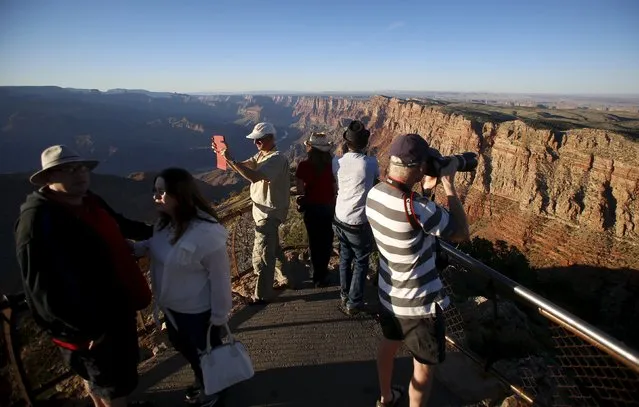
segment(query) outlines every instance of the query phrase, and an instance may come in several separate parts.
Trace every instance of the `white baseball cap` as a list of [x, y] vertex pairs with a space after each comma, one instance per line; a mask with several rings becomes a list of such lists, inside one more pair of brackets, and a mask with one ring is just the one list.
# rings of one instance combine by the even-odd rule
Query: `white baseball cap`
[[262, 122], [255, 125], [254, 129], [250, 134], [246, 136], [246, 138], [253, 139], [260, 139], [264, 137], [269, 134], [276, 135], [276, 130], [274, 125], [270, 123], [266, 122]]

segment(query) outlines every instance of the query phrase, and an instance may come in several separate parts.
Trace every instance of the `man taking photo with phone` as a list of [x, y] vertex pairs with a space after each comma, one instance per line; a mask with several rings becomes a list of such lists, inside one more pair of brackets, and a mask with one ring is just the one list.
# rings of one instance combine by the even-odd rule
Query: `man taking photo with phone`
[[255, 292], [250, 300], [251, 304], [264, 304], [273, 297], [273, 282], [277, 279], [277, 287], [283, 287], [289, 283], [282, 271], [285, 260], [281, 248], [279, 238], [279, 227], [286, 219], [289, 207], [290, 189], [289, 159], [278, 151], [275, 143], [276, 129], [271, 123], [263, 122], [257, 124], [247, 138], [252, 139], [259, 152], [245, 161], [235, 162], [228, 147], [220, 150], [213, 144], [214, 151], [224, 157], [231, 168], [250, 182], [250, 194], [253, 204], [252, 213], [255, 223], [255, 237], [252, 260], [254, 271], [258, 276]]
[[397, 406], [405, 394], [404, 388], [391, 386], [394, 358], [402, 342], [414, 358], [414, 369], [408, 393], [411, 407], [424, 407], [429, 397], [433, 375], [433, 366], [442, 362], [445, 357], [445, 325], [443, 310], [449, 305], [449, 299], [444, 292], [436, 264], [438, 238], [454, 241], [465, 241], [469, 235], [467, 219], [455, 189], [454, 181], [457, 165], [457, 158], [452, 158], [451, 162], [440, 171], [440, 180], [447, 197], [448, 211], [427, 198], [411, 191], [420, 181], [425, 189], [433, 189], [439, 178], [425, 175], [429, 167], [429, 144], [418, 134], [408, 134], [394, 138], [390, 148], [390, 160], [387, 179], [373, 187], [367, 198], [366, 211], [380, 255], [379, 274], [380, 324], [384, 335], [378, 351], [377, 362], [381, 396], [377, 403], [377, 407]]

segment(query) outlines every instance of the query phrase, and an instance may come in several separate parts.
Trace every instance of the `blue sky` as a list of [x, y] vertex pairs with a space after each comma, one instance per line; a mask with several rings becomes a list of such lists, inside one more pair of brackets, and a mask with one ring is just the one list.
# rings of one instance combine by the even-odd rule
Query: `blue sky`
[[180, 92], [269, 90], [302, 91], [356, 91], [411, 90], [613, 94], [626, 93], [639, 94], [639, 0], [470, 1], [334, 0], [243, 0], [174, 1], [150, 0], [109, 1], [47, 0], [0, 0], [0, 85], [56, 85], [66, 87], [109, 89], [118, 87]]

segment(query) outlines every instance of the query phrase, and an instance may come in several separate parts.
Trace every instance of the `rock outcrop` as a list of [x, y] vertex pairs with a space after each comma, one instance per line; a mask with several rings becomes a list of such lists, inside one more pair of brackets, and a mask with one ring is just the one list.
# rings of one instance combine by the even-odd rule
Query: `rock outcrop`
[[444, 154], [472, 151], [479, 155], [479, 165], [475, 173], [460, 174], [457, 178], [466, 208], [471, 219], [473, 233], [491, 239], [502, 239], [518, 246], [530, 259], [535, 266], [559, 266], [583, 264], [614, 268], [621, 267], [639, 268], [639, 142], [630, 136], [599, 129], [583, 128], [561, 131], [541, 128], [534, 123], [526, 123], [520, 120], [492, 121], [490, 116], [476, 117], [435, 104], [378, 96], [368, 99], [319, 97], [300, 97], [295, 102], [294, 113], [299, 119], [298, 126], [302, 128], [319, 127], [334, 129], [341, 127], [346, 119], [357, 118], [366, 122], [372, 132], [371, 146], [376, 149], [382, 168], [386, 167], [389, 144], [394, 136], [410, 132], [419, 133]]

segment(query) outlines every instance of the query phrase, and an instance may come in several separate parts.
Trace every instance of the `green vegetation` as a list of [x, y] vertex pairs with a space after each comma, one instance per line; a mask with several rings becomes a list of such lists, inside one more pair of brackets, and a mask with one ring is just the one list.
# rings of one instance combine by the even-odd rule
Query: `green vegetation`
[[308, 239], [302, 213], [300, 213], [296, 210], [296, 206], [294, 198], [291, 198], [290, 207], [288, 217], [281, 230], [281, 238], [283, 242], [283, 246], [289, 246], [308, 245]]
[[483, 123], [487, 122], [498, 123], [519, 119], [533, 128], [557, 131], [566, 131], [571, 129], [588, 128], [594, 128], [617, 132], [632, 140], [636, 139], [639, 134], [639, 115], [635, 112], [624, 111], [611, 114], [605, 111], [590, 109], [557, 109], [553, 106], [540, 104], [536, 107], [528, 106], [517, 106], [517, 110], [513, 110], [513, 106], [505, 106], [486, 104], [450, 102], [440, 108], [445, 113], [461, 115], [468, 119]]

